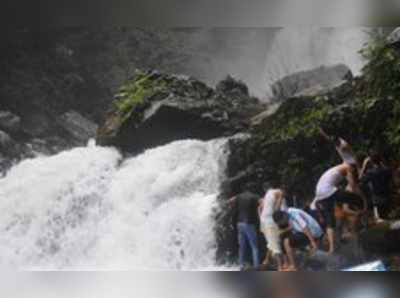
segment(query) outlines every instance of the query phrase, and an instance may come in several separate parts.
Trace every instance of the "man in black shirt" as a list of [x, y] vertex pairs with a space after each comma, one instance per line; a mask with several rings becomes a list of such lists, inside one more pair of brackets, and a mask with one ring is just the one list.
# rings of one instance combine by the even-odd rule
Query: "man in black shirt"
[[260, 265], [260, 255], [258, 243], [258, 236], [257, 227], [259, 219], [258, 216], [258, 209], [259, 197], [249, 192], [245, 192], [228, 200], [227, 205], [227, 210], [225, 215], [233, 211], [237, 212], [237, 225], [239, 248], [239, 261], [241, 270], [245, 269], [247, 251], [249, 243], [251, 248], [253, 261], [253, 266], [256, 267]]

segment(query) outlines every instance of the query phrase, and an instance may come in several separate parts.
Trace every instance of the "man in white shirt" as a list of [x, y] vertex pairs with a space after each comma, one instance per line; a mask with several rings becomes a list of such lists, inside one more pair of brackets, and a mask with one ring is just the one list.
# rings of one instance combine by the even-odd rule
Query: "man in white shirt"
[[273, 219], [274, 212], [281, 210], [287, 210], [286, 203], [283, 191], [276, 182], [268, 182], [263, 185], [264, 189], [266, 193], [264, 198], [260, 200], [259, 210], [260, 222], [260, 228], [266, 239], [268, 252], [264, 264], [265, 265], [267, 264], [271, 255], [275, 258], [278, 266], [278, 270], [282, 270], [282, 252], [280, 240], [280, 234], [279, 229]]

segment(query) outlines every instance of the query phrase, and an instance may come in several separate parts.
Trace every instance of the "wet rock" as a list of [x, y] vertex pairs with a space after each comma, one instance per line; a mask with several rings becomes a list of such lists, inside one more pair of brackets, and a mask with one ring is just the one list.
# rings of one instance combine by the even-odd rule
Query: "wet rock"
[[400, 223], [395, 221], [387, 221], [370, 228], [364, 232], [360, 236], [360, 243], [364, 251], [368, 254], [379, 254], [383, 255], [392, 254], [396, 254], [400, 249]]
[[398, 27], [387, 37], [387, 41], [389, 45], [400, 45], [400, 27]]
[[309, 96], [315, 96], [321, 93], [325, 93], [339, 84], [352, 78], [352, 74], [350, 69], [345, 65], [339, 64], [331, 67], [326, 66], [322, 66], [318, 68], [307, 71], [300, 72], [287, 76], [276, 82], [271, 87], [275, 100], [279, 102], [291, 97], [298, 96], [305, 92]]
[[71, 134], [75, 139], [84, 143], [95, 136], [96, 131], [98, 127], [95, 123], [87, 119], [77, 112], [75, 111], [69, 111], [61, 116], [60, 122], [59, 122], [61, 126]]
[[16, 132], [20, 129], [21, 121], [20, 117], [8, 111], [0, 111], [0, 129], [10, 132]]
[[57, 122], [55, 117], [47, 112], [39, 108], [32, 108], [31, 113], [26, 113], [22, 116], [21, 121], [21, 130], [28, 136], [33, 138], [38, 137], [43, 137], [50, 134], [52, 131], [54, 126]]
[[14, 141], [12, 139], [8, 134], [3, 131], [0, 131], [0, 148], [4, 150], [9, 147], [13, 145]]
[[229, 77], [218, 84], [216, 90], [211, 89], [203, 83], [194, 79], [186, 77], [164, 74], [157, 72], [151, 71], [145, 73], [139, 72], [121, 87], [120, 91], [116, 96], [109, 116], [105, 124], [98, 131], [97, 137], [98, 143], [105, 145], [114, 145], [127, 152], [137, 151], [164, 144], [176, 140], [193, 138], [203, 140], [207, 140], [223, 136], [229, 136], [248, 129], [251, 125], [251, 118], [263, 110], [264, 106], [249, 95], [246, 85]]
[[8, 134], [3, 131], [0, 131], [0, 155], [1, 153], [3, 159], [8, 159], [8, 162], [25, 157], [28, 153], [27, 147], [23, 144], [21, 144], [16, 141]]

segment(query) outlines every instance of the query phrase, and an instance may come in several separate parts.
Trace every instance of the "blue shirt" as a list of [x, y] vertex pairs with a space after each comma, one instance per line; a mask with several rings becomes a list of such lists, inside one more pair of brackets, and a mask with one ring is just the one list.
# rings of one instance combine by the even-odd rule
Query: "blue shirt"
[[322, 229], [316, 220], [311, 216], [302, 210], [295, 208], [290, 208], [288, 209], [289, 221], [290, 224], [296, 233], [297, 232], [303, 233], [306, 228], [310, 229], [313, 237], [318, 238], [322, 236], [323, 235], [323, 231]]

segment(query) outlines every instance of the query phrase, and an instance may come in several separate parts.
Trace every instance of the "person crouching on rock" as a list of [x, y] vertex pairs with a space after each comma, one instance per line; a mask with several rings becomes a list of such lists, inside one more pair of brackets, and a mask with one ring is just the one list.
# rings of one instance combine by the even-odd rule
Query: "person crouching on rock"
[[253, 265], [255, 268], [259, 266], [260, 262], [260, 255], [258, 243], [258, 232], [257, 228], [259, 224], [258, 213], [259, 197], [256, 195], [249, 192], [245, 192], [233, 197], [227, 201], [227, 209], [225, 213], [221, 218], [232, 212], [236, 212], [238, 240], [239, 244], [239, 262], [241, 271], [246, 269], [246, 257], [248, 253], [248, 244], [251, 248]]
[[343, 181], [347, 180], [348, 184], [347, 189], [351, 189], [355, 190], [358, 189], [358, 173], [354, 166], [346, 162], [329, 169], [320, 178], [316, 188], [316, 195], [314, 200], [310, 206], [311, 210], [316, 210], [321, 213], [325, 223], [329, 246], [329, 253], [334, 253], [336, 248], [335, 245], [335, 231], [336, 227], [335, 208], [336, 203], [343, 204], [350, 207], [354, 206], [358, 208], [366, 208], [366, 202], [364, 197], [358, 196], [351, 192], [342, 190], [339, 187]]
[[296, 208], [289, 208], [287, 212], [279, 211], [275, 212], [273, 216], [275, 222], [278, 226], [281, 232], [281, 239], [287, 260], [283, 267], [285, 271], [293, 271], [297, 270], [294, 251], [293, 249], [302, 249], [309, 248], [311, 253], [318, 249], [318, 245], [317, 243], [323, 235], [323, 230], [315, 219], [304, 211]]
[[278, 270], [282, 270], [282, 252], [280, 240], [280, 232], [278, 227], [273, 218], [274, 212], [279, 211], [286, 211], [287, 207], [283, 191], [276, 182], [268, 182], [263, 185], [264, 190], [266, 193], [264, 198], [260, 202], [259, 210], [260, 222], [260, 226], [263, 233], [267, 242], [267, 255], [263, 264], [268, 265], [271, 255], [276, 259]]

